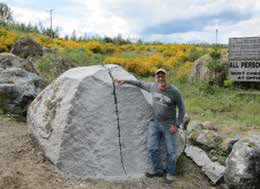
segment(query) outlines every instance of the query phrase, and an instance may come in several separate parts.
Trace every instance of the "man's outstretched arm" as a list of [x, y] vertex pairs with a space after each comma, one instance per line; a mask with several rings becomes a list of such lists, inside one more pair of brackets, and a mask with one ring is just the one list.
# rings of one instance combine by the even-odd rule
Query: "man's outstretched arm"
[[138, 80], [128, 80], [114, 79], [114, 82], [120, 84], [128, 84], [136, 86], [145, 90], [149, 92], [151, 91], [151, 89], [152, 83], [142, 81]]

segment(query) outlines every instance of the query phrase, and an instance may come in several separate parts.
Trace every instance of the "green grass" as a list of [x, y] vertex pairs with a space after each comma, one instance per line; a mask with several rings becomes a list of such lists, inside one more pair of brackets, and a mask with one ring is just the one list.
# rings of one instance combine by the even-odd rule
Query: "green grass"
[[38, 59], [34, 61], [34, 65], [37, 71], [42, 78], [49, 83], [50, 83], [60, 75], [71, 68], [85, 66], [95, 65], [104, 63], [104, 59], [106, 55], [96, 54], [89, 55], [83, 50], [85, 49], [65, 49], [63, 54], [51, 53], [44, 54], [43, 56]]

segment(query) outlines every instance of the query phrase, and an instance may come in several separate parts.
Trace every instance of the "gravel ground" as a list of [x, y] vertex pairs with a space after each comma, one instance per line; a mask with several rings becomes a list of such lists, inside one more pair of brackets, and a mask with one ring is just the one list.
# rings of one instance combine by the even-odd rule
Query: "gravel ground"
[[115, 182], [100, 180], [80, 180], [73, 178], [64, 178], [60, 172], [58, 172], [52, 164], [43, 158], [42, 154], [33, 147], [25, 122], [20, 120], [20, 121], [0, 115], [0, 189], [102, 189], [106, 188], [109, 189], [127, 189], [134, 188], [165, 189], [169, 188], [180, 189], [208, 189], [212, 188], [207, 178], [200, 172], [199, 168], [194, 165], [191, 160], [183, 156], [179, 162], [177, 167], [178, 171], [175, 182], [169, 185], [164, 183], [162, 178], [151, 179], [147, 178], [141, 178], [137, 180]]

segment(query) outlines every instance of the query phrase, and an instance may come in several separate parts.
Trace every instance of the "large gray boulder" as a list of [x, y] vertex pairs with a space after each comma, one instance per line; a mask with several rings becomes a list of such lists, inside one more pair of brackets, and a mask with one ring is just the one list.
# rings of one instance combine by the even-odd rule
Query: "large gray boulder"
[[[197, 80], [205, 82], [206, 81], [211, 81], [212, 79], [217, 80], [223, 80], [225, 77], [225, 71], [223, 70], [213, 73], [208, 67], [209, 63], [213, 61], [213, 59], [209, 54], [205, 54], [207, 55], [204, 55], [195, 61], [195, 62], [193, 65], [189, 80], [193, 82]], [[227, 63], [227, 52], [222, 51], [220, 59], [217, 61], [220, 61], [224, 63]]]
[[15, 114], [26, 114], [28, 105], [29, 105], [45, 86], [44, 80], [35, 74], [20, 68], [8, 68], [6, 69], [0, 68], [0, 107], [3, 111], [8, 112]]
[[206, 54], [195, 61], [195, 63], [192, 68], [192, 71], [190, 76], [190, 80], [192, 81], [197, 80], [201, 80], [201, 81], [205, 80], [209, 80], [211, 76], [209, 75], [211, 74], [207, 66], [210, 61], [212, 61], [212, 59], [209, 54]]
[[241, 140], [235, 143], [229, 156], [226, 161], [226, 170], [224, 176], [225, 182], [231, 187], [229, 188], [251, 189], [259, 189], [260, 187], [260, 134], [255, 134], [251, 136], [246, 140]]
[[[118, 66], [113, 65], [97, 66], [82, 67], [70, 69], [62, 75], [44, 90], [33, 102], [29, 108], [28, 115], [28, 125], [32, 133], [34, 140], [47, 158], [59, 168], [66, 175], [76, 176], [82, 178], [124, 179], [130, 177], [136, 178], [144, 175], [145, 171], [151, 168], [148, 144], [149, 123], [152, 116], [152, 109], [150, 103], [151, 98], [148, 93], [134, 86], [128, 85], [118, 85], [113, 83], [113, 78], [130, 79], [136, 78]], [[177, 149], [179, 157], [185, 147], [184, 135], [181, 130], [178, 135], [178, 145]]]
[[11, 53], [9, 53], [3, 52], [5, 53], [0, 53], [0, 68], [1, 68], [5, 69], [15, 67], [17, 68], [21, 68], [29, 72], [36, 73], [37, 73], [33, 66], [32, 62], [28, 60], [26, 60], [15, 55]]
[[43, 51], [41, 46], [39, 44], [29, 37], [25, 37], [18, 40], [17, 41], [12, 47], [11, 52], [12, 53], [22, 58], [26, 58], [30, 56], [41, 56], [43, 55]]

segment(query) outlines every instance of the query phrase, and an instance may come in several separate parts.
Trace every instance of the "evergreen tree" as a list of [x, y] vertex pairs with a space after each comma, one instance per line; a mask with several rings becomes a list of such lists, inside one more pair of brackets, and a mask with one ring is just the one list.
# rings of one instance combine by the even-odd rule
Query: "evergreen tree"
[[15, 19], [13, 19], [13, 15], [12, 11], [8, 5], [4, 3], [0, 3], [0, 26], [5, 26], [7, 25]]
[[69, 36], [67, 34], [64, 36], [64, 40], [69, 40]]
[[76, 30], [73, 30], [72, 34], [71, 35], [70, 40], [77, 40]]

